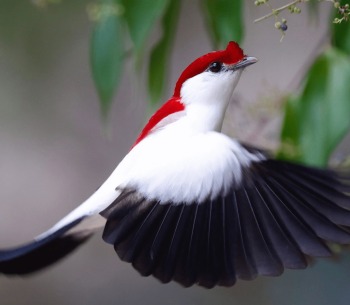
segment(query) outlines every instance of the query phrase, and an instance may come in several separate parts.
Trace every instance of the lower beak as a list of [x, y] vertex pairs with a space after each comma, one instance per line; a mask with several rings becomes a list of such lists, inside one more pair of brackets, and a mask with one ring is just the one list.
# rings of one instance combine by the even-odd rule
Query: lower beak
[[258, 60], [257, 58], [249, 56], [245, 56], [242, 60], [235, 64], [229, 67], [230, 70], [237, 70], [242, 69], [257, 62]]

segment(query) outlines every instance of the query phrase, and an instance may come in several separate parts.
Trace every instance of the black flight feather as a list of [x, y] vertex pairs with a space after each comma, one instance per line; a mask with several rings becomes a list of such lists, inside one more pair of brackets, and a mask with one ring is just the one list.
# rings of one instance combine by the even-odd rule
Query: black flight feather
[[79, 223], [83, 219], [82, 217], [57, 231], [53, 234], [20, 247], [8, 250], [0, 251], [0, 273], [11, 275], [23, 275], [38, 271], [56, 262], [70, 253], [87, 240], [92, 234], [88, 232], [83, 232], [68, 234], [64, 234], [69, 230]]
[[286, 269], [304, 269], [312, 256], [328, 256], [332, 254], [326, 242], [350, 243], [350, 234], [348, 228], [350, 221], [350, 196], [344, 191], [349, 189], [349, 177], [329, 170], [316, 169], [282, 161], [268, 159], [263, 161], [253, 163], [244, 169], [242, 181], [238, 185], [233, 183], [231, 190], [220, 194], [215, 198], [209, 198], [203, 202], [190, 202], [182, 203], [162, 202], [145, 198], [135, 190], [125, 189], [112, 205], [101, 214], [108, 219], [103, 236], [106, 241], [113, 244], [116, 251], [123, 260], [130, 262], [143, 275], [153, 275], [163, 282], [174, 280], [187, 287], [196, 284], [209, 288], [216, 285], [233, 286], [238, 278], [249, 280], [253, 279], [258, 275], [278, 276]]
[[263, 195], [263, 187], [261, 184], [260, 177], [255, 182], [255, 200], [250, 200], [254, 206], [254, 209], [259, 220], [263, 231], [268, 240], [269, 247], [274, 250], [279, 259], [282, 263], [284, 268], [295, 269], [301, 269], [307, 267], [307, 262], [304, 253], [303, 255], [297, 245], [290, 236], [289, 233], [280, 223], [279, 217], [274, 213], [269, 204], [265, 199]]

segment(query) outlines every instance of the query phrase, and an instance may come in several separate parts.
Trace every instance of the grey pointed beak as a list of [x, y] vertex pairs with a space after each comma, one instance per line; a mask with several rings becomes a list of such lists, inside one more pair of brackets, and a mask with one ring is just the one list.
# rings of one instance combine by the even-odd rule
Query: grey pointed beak
[[257, 58], [249, 56], [245, 56], [242, 60], [235, 64], [231, 65], [228, 67], [229, 69], [234, 71], [235, 70], [243, 69], [244, 68], [257, 62], [258, 60]]

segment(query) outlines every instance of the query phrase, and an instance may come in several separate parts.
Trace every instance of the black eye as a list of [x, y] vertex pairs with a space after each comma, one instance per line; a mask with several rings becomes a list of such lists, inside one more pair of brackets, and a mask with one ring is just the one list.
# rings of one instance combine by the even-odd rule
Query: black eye
[[209, 71], [215, 73], [217, 73], [221, 71], [222, 67], [222, 63], [220, 62], [214, 62], [210, 64], [208, 68]]

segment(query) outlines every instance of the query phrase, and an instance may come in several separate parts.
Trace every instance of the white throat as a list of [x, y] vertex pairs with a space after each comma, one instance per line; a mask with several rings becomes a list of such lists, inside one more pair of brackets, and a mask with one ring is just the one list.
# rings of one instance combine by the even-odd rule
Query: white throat
[[220, 74], [216, 74], [209, 72], [204, 72], [187, 80], [183, 85], [181, 89], [181, 101], [185, 104], [186, 117], [189, 122], [191, 127], [201, 132], [214, 131], [221, 131], [225, 112], [229, 103], [242, 71], [238, 70], [233, 72], [228, 72]]

